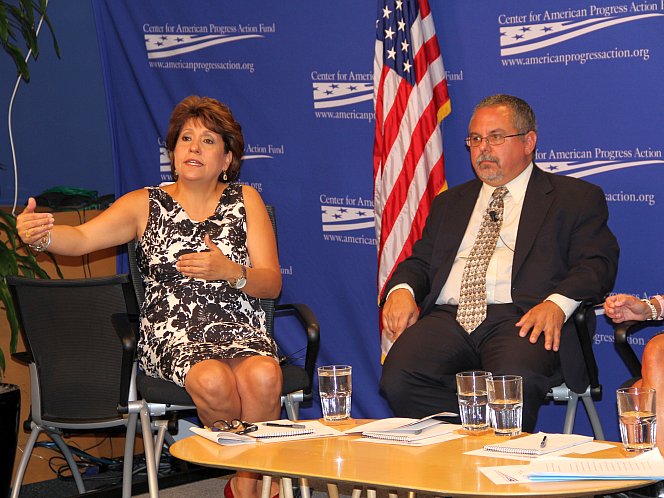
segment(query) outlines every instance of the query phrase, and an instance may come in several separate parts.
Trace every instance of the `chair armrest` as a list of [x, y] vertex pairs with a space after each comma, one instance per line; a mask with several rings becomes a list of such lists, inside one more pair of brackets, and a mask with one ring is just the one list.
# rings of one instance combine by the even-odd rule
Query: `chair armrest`
[[311, 394], [313, 383], [315, 365], [320, 345], [320, 328], [316, 316], [307, 304], [298, 303], [300, 304], [279, 304], [275, 306], [275, 312], [289, 312], [294, 314], [300, 321], [307, 336], [307, 342], [304, 367], [309, 381], [309, 389], [304, 393], [308, 398]]
[[122, 352], [120, 386], [120, 399], [118, 405], [118, 411], [121, 413], [127, 413], [128, 407], [128, 400], [132, 379], [132, 375], [136, 354], [139, 332], [138, 315], [132, 314], [120, 313], [118, 314], [113, 314], [111, 318], [112, 323], [121, 342], [122, 348]]
[[594, 354], [592, 343], [592, 336], [594, 335], [595, 323], [594, 303], [588, 301], [584, 301], [577, 307], [572, 316], [580, 343], [589, 380], [591, 392], [593, 399], [601, 399], [601, 386], [599, 382], [598, 368]]
[[628, 336], [644, 328], [655, 325], [660, 325], [664, 322], [660, 320], [658, 321], [629, 321], [621, 323], [615, 325], [614, 332], [614, 343], [616, 351], [626, 365], [632, 377], [641, 377], [641, 363], [628, 341]]

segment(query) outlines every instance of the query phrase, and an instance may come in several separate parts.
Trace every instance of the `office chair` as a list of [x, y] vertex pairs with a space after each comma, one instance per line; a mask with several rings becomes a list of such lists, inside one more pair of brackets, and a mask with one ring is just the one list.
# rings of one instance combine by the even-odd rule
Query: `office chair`
[[595, 322], [594, 307], [591, 303], [583, 302], [575, 311], [572, 317], [581, 346], [589, 380], [589, 384], [585, 391], [581, 393], [574, 392], [564, 383], [554, 387], [548, 392], [547, 397], [559, 402], [566, 402], [567, 406], [563, 429], [563, 433], [572, 434], [579, 398], [583, 403], [596, 439], [604, 440], [604, 432], [594, 402], [601, 400], [602, 392], [602, 387], [599, 382], [598, 369], [592, 346], [592, 336], [590, 332], [589, 321]]
[[[18, 497], [30, 456], [40, 433], [45, 433], [53, 440], [67, 461], [79, 493], [85, 493], [85, 487], [72, 454], [62, 438], [63, 434], [77, 431], [94, 432], [115, 428], [126, 428], [123, 476], [123, 496], [131, 497], [131, 486], [135, 435], [138, 413], [122, 416], [117, 409], [118, 402], [125, 403], [130, 395], [130, 383], [121, 381], [122, 369], [132, 365], [132, 357], [123, 348], [111, 323], [113, 313], [137, 313], [138, 308], [128, 274], [109, 277], [69, 280], [47, 280], [8, 276], [7, 281], [16, 309], [26, 351], [13, 355], [17, 359], [28, 364], [31, 382], [31, 433], [15, 476], [11, 497]], [[151, 438], [144, 438], [144, 447], [149, 472], [156, 468], [151, 460], [154, 453]], [[151, 497], [156, 496], [156, 471], [149, 478]], [[149, 433], [149, 425], [143, 424], [143, 430]]]

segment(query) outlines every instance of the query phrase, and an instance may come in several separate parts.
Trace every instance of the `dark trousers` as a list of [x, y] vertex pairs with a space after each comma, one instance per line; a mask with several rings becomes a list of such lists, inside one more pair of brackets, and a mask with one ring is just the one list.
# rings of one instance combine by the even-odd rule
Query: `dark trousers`
[[549, 389], [562, 382], [558, 354], [544, 349], [542, 334], [536, 344], [530, 344], [528, 337], [520, 338], [515, 324], [524, 314], [513, 304], [489, 305], [486, 320], [469, 335], [456, 321], [456, 307], [447, 305], [436, 306], [430, 313], [420, 319], [400, 336], [392, 347], [384, 362], [380, 385], [396, 416], [419, 418], [443, 411], [458, 412], [455, 374], [462, 371], [479, 369], [489, 371], [496, 375], [511, 374], [523, 376], [523, 431], [533, 432], [536, 423], [538, 411]]

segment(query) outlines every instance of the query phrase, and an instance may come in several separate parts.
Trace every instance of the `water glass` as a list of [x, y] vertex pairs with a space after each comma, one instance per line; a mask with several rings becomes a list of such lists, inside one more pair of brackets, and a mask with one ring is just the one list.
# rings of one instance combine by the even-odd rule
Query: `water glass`
[[515, 375], [493, 375], [487, 379], [487, 388], [488, 400], [492, 424], [497, 435], [515, 436], [521, 434], [522, 422], [523, 394], [522, 387], [522, 377]]
[[456, 374], [457, 392], [462, 428], [472, 432], [487, 430], [489, 426], [487, 390], [487, 379], [491, 377], [490, 372], [476, 370], [474, 371], [465, 371]]
[[352, 367], [345, 365], [330, 365], [318, 367], [319, 390], [324, 420], [329, 421], [338, 421], [350, 418], [351, 405], [352, 383]]
[[628, 451], [645, 451], [650, 450], [655, 446], [656, 438], [656, 396], [655, 389], [647, 388], [631, 387], [617, 389], [617, 398], [621, 437], [624, 447]]

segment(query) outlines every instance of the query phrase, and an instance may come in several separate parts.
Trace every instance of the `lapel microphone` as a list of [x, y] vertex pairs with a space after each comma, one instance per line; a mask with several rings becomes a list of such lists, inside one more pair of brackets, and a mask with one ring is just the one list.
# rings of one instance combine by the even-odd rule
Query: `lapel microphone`
[[493, 211], [489, 211], [489, 213], [488, 213], [490, 217], [493, 222], [497, 222], [498, 221], [497, 212], [492, 210]]

